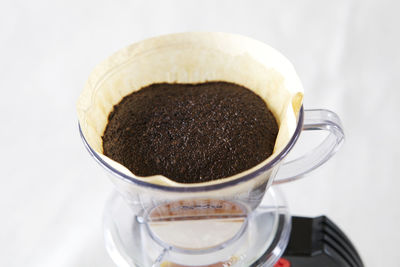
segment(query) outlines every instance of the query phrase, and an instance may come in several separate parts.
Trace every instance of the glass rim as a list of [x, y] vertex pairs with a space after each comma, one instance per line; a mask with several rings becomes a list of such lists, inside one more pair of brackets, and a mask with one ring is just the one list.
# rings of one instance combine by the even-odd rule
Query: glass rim
[[181, 192], [196, 192], [217, 190], [236, 185], [240, 183], [248, 181], [258, 176], [258, 174], [263, 172], [275, 166], [279, 162], [290, 152], [294, 145], [297, 141], [300, 135], [302, 129], [304, 118], [304, 110], [302, 105], [299, 113], [298, 118], [296, 129], [288, 143], [280, 153], [274, 158], [266, 164], [261, 166], [257, 169], [250, 173], [236, 179], [216, 184], [192, 186], [188, 187], [170, 186], [156, 184], [135, 179], [134, 177], [125, 174], [116, 169], [106, 162], [100, 157], [96, 151], [91, 148], [83, 134], [79, 122], [78, 124], [80, 135], [83, 141], [86, 148], [93, 158], [104, 168], [119, 178], [126, 181], [131, 182], [140, 186], [143, 186], [164, 191]]

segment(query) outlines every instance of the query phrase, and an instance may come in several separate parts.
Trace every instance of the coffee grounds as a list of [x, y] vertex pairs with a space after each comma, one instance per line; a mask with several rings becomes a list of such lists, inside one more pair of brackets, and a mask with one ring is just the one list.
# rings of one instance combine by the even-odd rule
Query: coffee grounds
[[164, 83], [147, 86], [123, 98], [119, 104], [115, 105], [109, 116], [107, 125], [103, 137], [103, 144], [104, 154], [128, 168], [134, 174], [140, 176], [149, 176], [159, 174], [181, 183], [195, 183], [204, 182], [231, 176], [251, 168], [264, 160], [272, 154], [278, 130], [278, 126], [274, 117], [260, 97], [247, 88], [229, 82], [208, 82], [197, 84], [170, 84]]

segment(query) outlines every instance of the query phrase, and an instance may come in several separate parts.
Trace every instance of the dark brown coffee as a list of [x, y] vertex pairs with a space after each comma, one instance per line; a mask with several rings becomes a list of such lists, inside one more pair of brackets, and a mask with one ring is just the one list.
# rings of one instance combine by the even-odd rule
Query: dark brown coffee
[[198, 84], [170, 84], [164, 83], [147, 86], [123, 98], [119, 104], [115, 105], [109, 116], [107, 125], [103, 137], [103, 147], [105, 155], [122, 164], [136, 175], [140, 176], [163, 175], [175, 181], [183, 183], [199, 183], [231, 176], [251, 168], [264, 160], [272, 154], [278, 131], [276, 120], [262, 99], [252, 91], [242, 86], [226, 82], [207, 82]]

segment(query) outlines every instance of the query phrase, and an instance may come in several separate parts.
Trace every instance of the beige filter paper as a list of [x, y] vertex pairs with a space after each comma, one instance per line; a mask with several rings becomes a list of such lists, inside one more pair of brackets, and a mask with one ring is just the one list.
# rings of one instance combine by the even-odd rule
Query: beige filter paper
[[277, 120], [279, 126], [279, 130], [273, 154], [263, 162], [249, 170], [233, 176], [209, 182], [201, 183], [201, 185], [215, 184], [238, 178], [249, 173], [273, 159], [288, 143], [297, 126], [297, 116], [302, 104], [303, 96], [303, 90], [302, 85], [292, 65], [284, 56], [274, 49], [263, 43], [244, 36], [222, 33], [191, 32], [166, 35], [152, 38], [131, 45], [119, 51], [98, 65], [90, 75], [77, 103], [78, 117], [82, 132], [89, 145], [110, 165], [121, 172], [135, 179], [157, 184], [176, 186], [196, 186], [200, 184], [181, 184], [173, 181], [161, 175], [142, 177], [135, 175], [125, 167], [104, 155], [102, 145], [102, 137], [108, 121], [108, 117], [114, 106], [120, 102], [123, 97], [148, 85], [155, 83], [200, 83], [210, 81], [224, 81], [236, 83], [250, 89], [263, 98]]

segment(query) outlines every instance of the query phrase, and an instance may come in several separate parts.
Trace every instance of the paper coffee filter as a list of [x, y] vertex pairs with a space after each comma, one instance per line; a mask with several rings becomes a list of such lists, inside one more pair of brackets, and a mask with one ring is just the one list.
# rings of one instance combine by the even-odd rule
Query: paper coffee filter
[[224, 33], [191, 32], [166, 35], [145, 40], [131, 45], [117, 52], [96, 67], [91, 74], [78, 100], [77, 106], [79, 123], [83, 134], [88, 144], [110, 165], [121, 172], [135, 179], [157, 184], [176, 186], [196, 186], [200, 184], [183, 184], [175, 182], [161, 175], [142, 177], [133, 174], [125, 167], [104, 155], [102, 145], [102, 137], [108, 121], [108, 117], [114, 106], [120, 102], [122, 98], [129, 94], [153, 83], [200, 83], [210, 81], [225, 81], [235, 83], [250, 89], [263, 98], [269, 108], [277, 120], [279, 126], [279, 130], [273, 154], [263, 162], [249, 170], [233, 176], [209, 182], [200, 183], [202, 185], [215, 184], [238, 178], [273, 159], [288, 143], [296, 128], [297, 122], [296, 118], [302, 104], [303, 90], [301, 83], [291, 63], [277, 51], [263, 43], [243, 36]]

